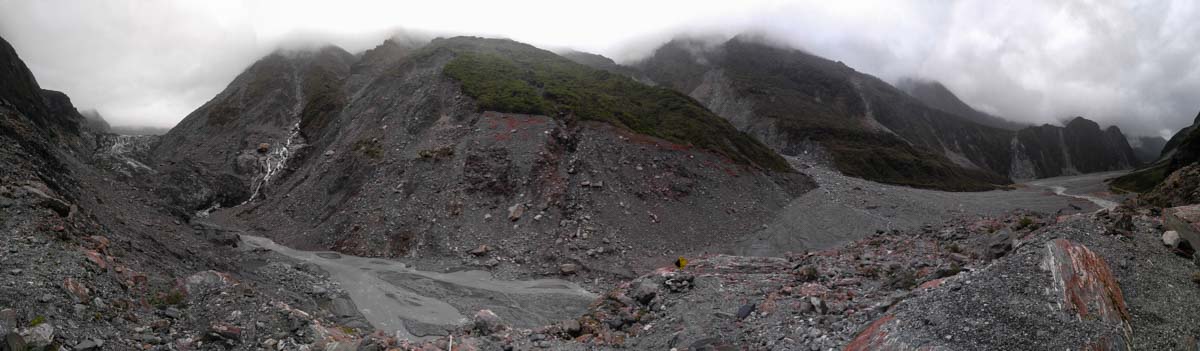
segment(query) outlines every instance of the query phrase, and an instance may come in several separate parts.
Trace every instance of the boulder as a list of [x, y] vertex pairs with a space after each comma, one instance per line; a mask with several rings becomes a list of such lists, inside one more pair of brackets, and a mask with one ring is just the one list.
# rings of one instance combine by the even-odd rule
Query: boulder
[[241, 341], [242, 329], [234, 326], [219, 323], [211, 326], [204, 336], [204, 339], [210, 341], [224, 341], [228, 343], [235, 343]]
[[210, 270], [196, 273], [186, 278], [182, 283], [184, 291], [190, 295], [207, 291], [211, 291], [224, 290], [238, 283], [229, 274]]
[[1007, 254], [1013, 247], [1013, 233], [1006, 229], [1004, 229], [988, 235], [982, 240], [977, 248], [977, 252], [979, 256], [988, 259], [997, 259]]
[[73, 349], [77, 351], [96, 350], [100, 350], [104, 344], [103, 340], [97, 339], [90, 339], [79, 343]]
[[566, 264], [561, 264], [559, 267], [560, 273], [564, 275], [575, 275], [578, 271], [578, 266], [575, 264], [568, 263]]
[[53, 325], [45, 322], [26, 329], [21, 335], [24, 341], [30, 349], [36, 350], [45, 348], [54, 342], [55, 330]]
[[85, 303], [90, 301], [90, 292], [87, 287], [71, 278], [66, 278], [63, 283], [63, 287], [69, 294], [75, 298], [77, 303]]
[[1200, 205], [1190, 205], [1186, 206], [1175, 207], [1164, 210], [1165, 224], [1171, 230], [1177, 232], [1181, 240], [1188, 242], [1190, 247], [1198, 247], [1194, 244], [1200, 244]]
[[1064, 239], [1056, 239], [1046, 243], [1046, 253], [1043, 264], [1051, 273], [1054, 291], [1062, 295], [1062, 308], [1076, 314], [1082, 319], [1094, 318], [1115, 326], [1122, 326], [1115, 332], [1102, 338], [1096, 342], [1119, 344], [1126, 344], [1130, 338], [1131, 318], [1117, 279], [1103, 258], [1083, 245]]
[[525, 210], [524, 205], [520, 204], [516, 204], [508, 208], [509, 213], [508, 217], [510, 221], [515, 221], [519, 220], [522, 216]]
[[68, 217], [72, 211], [72, 206], [64, 201], [43, 191], [31, 186], [24, 186], [23, 189], [27, 193], [33, 195], [35, 201], [38, 205], [55, 211], [60, 217]]
[[1171, 249], [1177, 248], [1181, 240], [1181, 238], [1177, 231], [1170, 230], [1172, 231], [1167, 231], [1162, 234], [1162, 240], [1164, 245]]
[[507, 329], [500, 317], [490, 310], [486, 309], [478, 310], [473, 319], [474, 325], [474, 329], [482, 335], [487, 335]]

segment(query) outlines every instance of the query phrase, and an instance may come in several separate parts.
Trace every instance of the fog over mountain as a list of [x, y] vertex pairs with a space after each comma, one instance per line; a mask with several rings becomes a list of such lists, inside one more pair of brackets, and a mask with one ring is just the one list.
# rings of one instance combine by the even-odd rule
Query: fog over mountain
[[1200, 8], [1193, 1], [1075, 1], [943, 2], [907, 1], [868, 2], [786, 1], [614, 1], [576, 4], [548, 1], [477, 3], [462, 1], [414, 2], [347, 1], [334, 4], [285, 1], [210, 1], [191, 3], [154, 3], [131, 1], [6, 1], [0, 1], [0, 34], [9, 39], [45, 87], [69, 93], [78, 106], [100, 110], [114, 125], [171, 126], [212, 96], [252, 62], [275, 48], [329, 42], [356, 53], [369, 48], [402, 27], [425, 35], [472, 34], [506, 37], [553, 49], [574, 49], [602, 54], [623, 62], [637, 61], [659, 45], [677, 36], [727, 38], [740, 33], [757, 33], [777, 44], [807, 50], [892, 82], [909, 76], [939, 81], [976, 109], [1017, 121], [1041, 124], [1081, 115], [1105, 125], [1114, 124], [1131, 135], [1168, 135], [1190, 123], [1198, 108], [1193, 92], [1200, 91], [1200, 24], [1191, 20], [1200, 16]]

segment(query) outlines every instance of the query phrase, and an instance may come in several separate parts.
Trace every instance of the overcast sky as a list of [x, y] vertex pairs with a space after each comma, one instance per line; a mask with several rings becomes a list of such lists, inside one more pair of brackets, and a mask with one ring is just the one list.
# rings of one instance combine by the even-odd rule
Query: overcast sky
[[44, 88], [66, 91], [79, 108], [96, 108], [114, 124], [171, 126], [220, 91], [241, 70], [284, 43], [332, 42], [354, 53], [374, 46], [398, 28], [436, 33], [471, 34], [506, 37], [548, 48], [570, 48], [599, 53], [621, 60], [636, 60], [664, 41], [681, 34], [730, 36], [742, 32], [763, 32], [793, 46], [833, 59], [892, 82], [905, 75], [940, 80], [972, 106], [1010, 119], [1036, 123], [1052, 123], [1079, 114], [1106, 124], [1117, 124], [1129, 134], [1158, 135], [1189, 125], [1200, 109], [1200, 18], [1200, 9], [1193, 0], [1157, 1], [1012, 0], [1008, 1], [804, 1], [730, 0], [486, 1], [445, 0], [304, 2], [300, 1], [124, 1], [0, 0], [0, 35], [12, 43]]

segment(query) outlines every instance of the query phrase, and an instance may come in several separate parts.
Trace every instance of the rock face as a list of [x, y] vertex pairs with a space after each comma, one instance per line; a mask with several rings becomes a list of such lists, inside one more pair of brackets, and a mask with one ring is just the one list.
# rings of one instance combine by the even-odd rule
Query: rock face
[[[1035, 289], [1045, 289], [1035, 294], [1016, 299], [985, 292], [978, 285], [990, 286], [988, 279], [949, 293], [966, 296], [975, 306], [940, 305], [958, 303], [944, 297], [924, 296], [898, 310], [884, 315], [863, 328], [847, 346], [846, 350], [944, 350], [971, 348], [996, 349], [1027, 348], [1042, 348], [1048, 344], [1070, 345], [1072, 349], [1106, 350], [1129, 350], [1132, 320], [1116, 276], [1099, 254], [1076, 242], [1059, 238], [1046, 241], [1039, 255], [1027, 248], [1022, 256], [1041, 256], [1040, 273], [1048, 275], [1049, 280], [1020, 277], [1022, 281], [1040, 281]], [[1024, 317], [1022, 311], [1002, 312], [996, 309], [1018, 309], [1037, 308], [1029, 303], [1047, 303], [1053, 311], [1039, 317], [1043, 321], [1037, 322]], [[1057, 336], [1041, 331], [1024, 339], [1013, 339], [996, 335], [1018, 335], [1022, 329], [1034, 330], [1052, 325], [1064, 333]], [[980, 304], [994, 308], [982, 319], [976, 319], [980, 314], [963, 309], [978, 309]], [[1010, 270], [1013, 259], [1002, 263], [1009, 277], [1032, 267], [1026, 264], [1024, 269]], [[952, 325], [936, 322], [920, 322], [940, 317], [959, 322]], [[1006, 284], [1028, 284], [1023, 282], [1010, 282]], [[950, 315], [940, 315], [946, 310]]]
[[[1094, 122], [1077, 116], [1062, 127], [1047, 125], [1026, 128], [1018, 131], [1013, 144], [1014, 159], [1031, 161], [1033, 168], [1032, 178], [1041, 178], [1126, 169], [1136, 166], [1138, 162], [1124, 135], [1114, 126], [1103, 130]], [[1024, 178], [1015, 174], [1015, 178]]]
[[[638, 250], [669, 245], [724, 242], [731, 233], [749, 233], [755, 222], [814, 186], [809, 177], [791, 170], [782, 158], [689, 99], [672, 91], [644, 86], [620, 76], [582, 66], [545, 51], [511, 41], [451, 37], [403, 50], [388, 42], [356, 59], [333, 47], [309, 53], [270, 55], [251, 67], [218, 96], [193, 113], [163, 138], [154, 153], [157, 164], [176, 163], [162, 168], [177, 185], [165, 186], [188, 210], [241, 205], [232, 215], [269, 230], [280, 243], [314, 249], [331, 249], [362, 256], [400, 256], [415, 253], [448, 254], [513, 237], [523, 247], [546, 240], [537, 236], [574, 236], [613, 231], [623, 238], [643, 240]], [[584, 95], [604, 87], [592, 78], [661, 97], [656, 104], [677, 107], [663, 113], [610, 113], [602, 109], [655, 104], [602, 105], [571, 102], [575, 112], [549, 110], [548, 103], [566, 104], [549, 96], [519, 95], [534, 101], [533, 107], [495, 97], [476, 81], [496, 74], [472, 74], [471, 69], [506, 65], [510, 61], [550, 74], [580, 72], [563, 77]], [[698, 205], [716, 199], [740, 209]], [[550, 115], [510, 113], [537, 109]], [[257, 152], [259, 143], [269, 143], [269, 152]], [[686, 111], [690, 116], [670, 116], [671, 111]], [[663, 231], [658, 226], [685, 229]]]
[[857, 72], [843, 64], [794, 50], [776, 48], [745, 37], [737, 37], [715, 45], [692, 40], [675, 40], [657, 49], [652, 56], [635, 66], [656, 82], [692, 96], [742, 130], [755, 136], [785, 155], [796, 155], [817, 151], [816, 145], [829, 153], [835, 166], [845, 174], [887, 183], [951, 190], [980, 190], [1007, 183], [1009, 136], [1002, 130], [980, 125], [943, 111], [929, 107], [905, 93], [874, 77]]
[[759, 138], [784, 155], [796, 155], [825, 151], [836, 168], [845, 174], [880, 182], [946, 190], [981, 190], [1018, 180], [1130, 168], [1137, 164], [1123, 135], [1114, 127], [1102, 131], [1088, 120], [1073, 121], [1065, 127], [1028, 127], [979, 112], [966, 105], [941, 84], [909, 79], [899, 82], [900, 89], [842, 64], [795, 50], [778, 48], [741, 35], [721, 44], [677, 39], [657, 49], [651, 57], [624, 69], [612, 68], [609, 61], [579, 55], [576, 61], [635, 77], [644, 77], [692, 96], [738, 128]]
[[1196, 191], [1199, 182], [1195, 176], [1198, 172], [1195, 167], [1200, 158], [1200, 113], [1192, 125], [1182, 129], [1168, 140], [1158, 160], [1131, 173], [1113, 180], [1111, 184], [1114, 189], [1144, 193], [1142, 198], [1152, 205], [1166, 207], [1186, 205], [1200, 202], [1200, 195]]
[[[276, 52], [258, 61], [235, 79], [223, 92], [189, 115], [164, 136], [153, 151], [154, 162], [167, 179], [162, 187], [164, 195], [174, 195], [182, 212], [188, 213], [212, 206], [230, 207], [243, 202], [254, 196], [286, 167], [286, 162], [307, 144], [318, 142], [322, 131], [346, 100], [342, 86], [351, 74], [351, 64], [356, 60], [354, 56], [337, 47], [325, 47], [314, 51]], [[267, 144], [267, 152], [260, 152], [260, 144]], [[192, 194], [203, 194], [188, 198]]]

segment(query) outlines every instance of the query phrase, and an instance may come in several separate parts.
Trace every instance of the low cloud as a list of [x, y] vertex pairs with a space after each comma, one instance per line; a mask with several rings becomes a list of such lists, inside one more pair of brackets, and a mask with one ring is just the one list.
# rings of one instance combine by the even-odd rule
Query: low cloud
[[433, 2], [349, 1], [336, 4], [270, 0], [177, 2], [47, 0], [0, 2], [0, 34], [14, 45], [45, 88], [63, 90], [82, 108], [95, 107], [118, 125], [172, 125], [218, 92], [255, 59], [285, 44], [332, 42], [352, 52], [370, 48], [401, 27], [433, 33], [459, 33], [506, 37], [549, 48], [570, 48], [599, 53], [627, 62], [643, 57], [663, 42], [680, 35], [727, 37], [746, 32], [762, 33], [774, 41], [843, 62], [859, 70], [892, 81], [911, 76], [941, 81], [974, 107], [1018, 121], [1051, 124], [1077, 114], [1118, 126], [1133, 135], [1161, 135], [1190, 124], [1200, 107], [1194, 95], [1200, 88], [1200, 9], [1193, 1], [1099, 1], [1089, 0], [1041, 1], [861, 1], [615, 1], [587, 3], [546, 1], [479, 2], [459, 0]]

